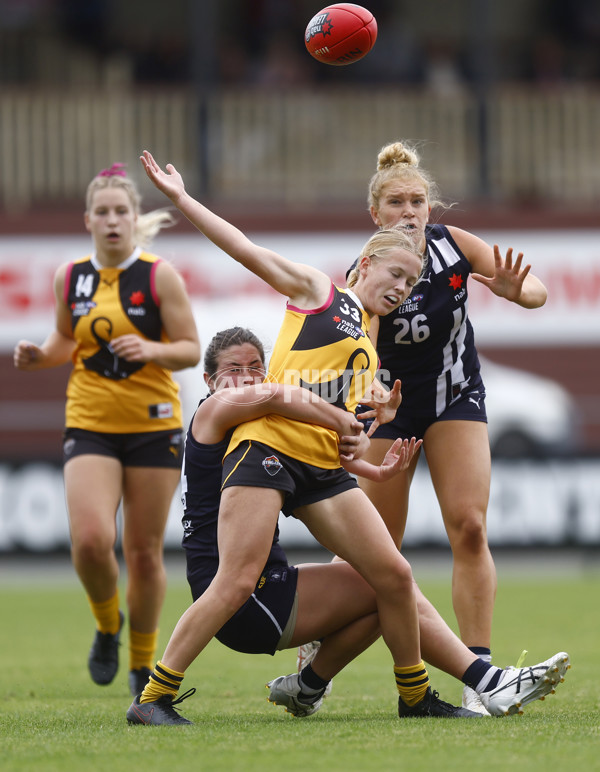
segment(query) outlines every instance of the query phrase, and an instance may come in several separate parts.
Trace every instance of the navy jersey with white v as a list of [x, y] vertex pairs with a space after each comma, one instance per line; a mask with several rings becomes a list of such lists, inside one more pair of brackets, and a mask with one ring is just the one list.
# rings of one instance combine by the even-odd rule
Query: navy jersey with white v
[[427, 225], [426, 232], [428, 260], [423, 276], [410, 295], [397, 310], [380, 319], [377, 349], [380, 359], [380, 379], [390, 387], [398, 377], [402, 382], [402, 401], [399, 411], [424, 416], [440, 416], [449, 405], [473, 388], [481, 388], [478, 357], [475, 347], [473, 330], [467, 314], [468, 310], [467, 279], [472, 269], [469, 262], [456, 244], [446, 227], [442, 225]]

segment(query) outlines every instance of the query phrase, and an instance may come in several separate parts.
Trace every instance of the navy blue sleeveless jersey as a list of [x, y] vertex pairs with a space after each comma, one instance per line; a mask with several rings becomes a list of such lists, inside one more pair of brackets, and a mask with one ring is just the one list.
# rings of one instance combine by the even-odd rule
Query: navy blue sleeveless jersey
[[[182, 472], [183, 534], [182, 545], [186, 553], [187, 575], [194, 599], [200, 596], [209, 585], [217, 571], [218, 565], [218, 554], [217, 531], [222, 471], [222, 463], [233, 429], [220, 442], [208, 445], [199, 443], [192, 437], [191, 424], [187, 434]], [[288, 566], [286, 555], [279, 542], [279, 532], [278, 527], [275, 532], [270, 554], [264, 571], [276, 567]]]
[[381, 318], [377, 346], [381, 369], [377, 376], [390, 388], [396, 379], [402, 380], [402, 402], [397, 413], [434, 420], [471, 389], [482, 386], [479, 371], [479, 363], [472, 326], [468, 318], [468, 301], [467, 280], [472, 267], [456, 244], [447, 228], [442, 225], [428, 225], [425, 232], [428, 260], [423, 276], [410, 295], [397, 310]]

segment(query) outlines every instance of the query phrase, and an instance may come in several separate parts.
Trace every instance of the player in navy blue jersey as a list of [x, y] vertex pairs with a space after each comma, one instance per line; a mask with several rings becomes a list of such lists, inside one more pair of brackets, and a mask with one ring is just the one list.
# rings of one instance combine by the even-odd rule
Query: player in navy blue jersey
[[[370, 181], [368, 203], [376, 226], [402, 225], [427, 257], [425, 271], [415, 288], [399, 307], [370, 328], [381, 362], [380, 379], [385, 383], [402, 380], [402, 402], [393, 421], [376, 429], [366, 459], [377, 464], [396, 437], [423, 437], [423, 447], [453, 554], [452, 598], [462, 640], [478, 654], [490, 658], [492, 620], [497, 581], [486, 533], [486, 511], [489, 497], [491, 465], [484, 392], [473, 330], [468, 317], [468, 280], [470, 276], [498, 296], [531, 310], [544, 305], [547, 294], [544, 286], [523, 263], [523, 255], [508, 249], [505, 255], [476, 236], [458, 227], [428, 224], [432, 208], [441, 205], [435, 183], [419, 163], [418, 152], [400, 141], [385, 146], [379, 153], [376, 172]], [[360, 484], [379, 511], [400, 548], [408, 514], [409, 491], [417, 461], [416, 457], [408, 470], [377, 486], [363, 479]], [[463, 703], [475, 710], [474, 695], [466, 690]]]

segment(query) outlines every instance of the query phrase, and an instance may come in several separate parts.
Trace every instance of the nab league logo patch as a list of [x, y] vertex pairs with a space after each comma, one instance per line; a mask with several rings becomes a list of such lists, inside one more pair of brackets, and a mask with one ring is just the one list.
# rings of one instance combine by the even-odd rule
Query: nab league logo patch
[[95, 308], [97, 304], [94, 301], [88, 300], [84, 301], [78, 301], [71, 303], [71, 311], [72, 315], [76, 317], [80, 317], [87, 316], [91, 310]]
[[276, 456], [269, 456], [262, 461], [262, 465], [265, 470], [270, 476], [274, 476], [282, 469], [282, 465]]
[[365, 334], [361, 327], [347, 320], [343, 320], [340, 316], [336, 315], [332, 317], [337, 329], [356, 340], [361, 337], [365, 337]]

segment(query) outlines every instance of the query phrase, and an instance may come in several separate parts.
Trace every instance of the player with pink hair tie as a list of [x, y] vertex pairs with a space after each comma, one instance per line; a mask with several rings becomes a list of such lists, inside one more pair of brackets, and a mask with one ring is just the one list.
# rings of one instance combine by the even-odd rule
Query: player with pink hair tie
[[121, 503], [123, 514], [122, 550], [127, 570], [126, 606], [129, 625], [129, 689], [136, 695], [143, 688], [155, 658], [159, 617], [165, 593], [166, 578], [162, 554], [163, 536], [171, 501], [179, 480], [183, 437], [181, 407], [172, 371], [194, 366], [199, 360], [200, 350], [195, 323], [183, 282], [171, 265], [145, 250], [159, 230], [174, 221], [166, 209], [141, 214], [139, 192], [120, 162], [94, 176], [86, 192], [85, 226], [93, 238], [93, 252], [86, 257], [60, 266], [55, 274], [56, 326], [41, 346], [21, 339], [13, 351], [15, 368], [30, 371], [59, 366], [71, 360], [73, 367], [68, 385], [63, 453], [65, 486], [74, 566], [86, 593], [97, 626], [88, 661], [90, 676], [99, 685], [111, 684], [118, 670], [119, 639], [124, 620], [118, 590], [119, 566], [114, 547], [117, 540], [116, 513]]

